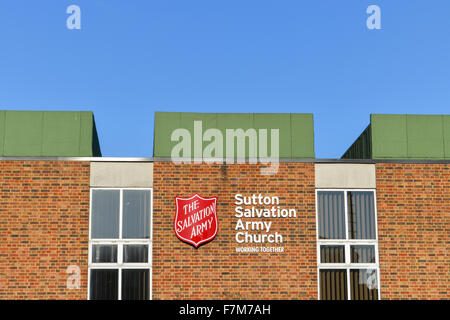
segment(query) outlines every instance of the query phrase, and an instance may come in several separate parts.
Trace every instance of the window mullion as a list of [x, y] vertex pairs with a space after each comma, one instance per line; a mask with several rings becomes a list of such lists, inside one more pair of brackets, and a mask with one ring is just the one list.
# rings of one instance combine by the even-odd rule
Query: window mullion
[[[119, 241], [118, 248], [118, 300], [122, 300], [122, 269], [121, 267], [123, 263], [123, 245], [122, 241]], [[119, 239], [122, 240], [123, 224], [123, 189], [120, 189], [119, 213]]]
[[349, 246], [346, 242], [346, 244], [344, 244], [344, 257], [345, 261], [344, 261], [346, 265], [349, 265], [350, 264], [349, 253]]
[[117, 261], [119, 266], [122, 266], [123, 264], [123, 243], [119, 243], [118, 246], [118, 256]]
[[348, 217], [348, 201], [347, 190], [345, 190], [344, 193], [344, 202], [345, 226], [345, 239], [348, 240], [350, 239], [349, 234]]
[[118, 270], [118, 300], [122, 300], [122, 268], [119, 267]]
[[375, 245], [375, 262], [378, 268], [379, 264], [380, 266], [379, 259], [378, 244], [378, 240], [377, 243]]
[[123, 230], [122, 226], [123, 222], [123, 189], [120, 189], [120, 193], [119, 210], [119, 239], [122, 239], [122, 234]]
[[351, 289], [350, 284], [351, 286], [350, 275], [351, 275], [350, 268], [348, 268], [346, 269], [347, 275], [347, 288], [348, 300], [351, 300]]
[[[347, 190], [345, 190], [344, 193], [344, 205], [345, 225], [345, 238], [347, 241], [350, 239], [349, 234], [348, 216], [349, 212], [348, 207], [348, 197]], [[347, 300], [351, 300], [350, 278], [350, 273], [349, 268], [346, 268], [347, 279]], [[349, 265], [351, 260], [350, 259], [350, 247], [348, 243], [346, 243], [345, 246], [345, 256], [346, 264]]]

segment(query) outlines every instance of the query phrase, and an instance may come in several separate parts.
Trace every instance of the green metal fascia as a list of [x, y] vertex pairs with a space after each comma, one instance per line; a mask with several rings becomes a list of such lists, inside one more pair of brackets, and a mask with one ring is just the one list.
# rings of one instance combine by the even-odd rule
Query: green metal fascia
[[[313, 114], [247, 113], [193, 113], [171, 112], [155, 112], [154, 150], [154, 157], [171, 157], [172, 149], [179, 141], [171, 141], [171, 136], [175, 129], [186, 129], [190, 134], [192, 140], [191, 147], [191, 155], [194, 156], [194, 121], [202, 121], [202, 133], [209, 129], [215, 128], [219, 130], [223, 137], [223, 155], [226, 155], [226, 129], [241, 129], [246, 130], [252, 128], [259, 132], [260, 129], [267, 129], [268, 155], [270, 157], [271, 143], [270, 129], [279, 129], [279, 158], [314, 158], [314, 141]], [[206, 141], [202, 141], [202, 150], [212, 142]], [[234, 155], [237, 155], [235, 143]], [[248, 156], [248, 144], [246, 150], [246, 156]]]
[[7, 157], [16, 156], [32, 157], [33, 156], [53, 156], [62, 157], [81, 156], [86, 157], [101, 156], [101, 153], [94, 121], [93, 113], [88, 111], [14, 111], [0, 110], [0, 154]]
[[372, 119], [373, 135], [372, 140], [374, 153], [373, 154], [373, 159], [450, 159], [450, 115], [372, 115]]
[[[411, 159], [450, 160], [450, 115], [422, 115], [388, 114], [372, 114], [370, 124], [370, 140], [371, 159]], [[358, 151], [361, 147], [361, 139], [365, 134], [364, 132], [346, 152], [343, 157], [347, 159], [365, 159], [366, 153], [362, 153]]]

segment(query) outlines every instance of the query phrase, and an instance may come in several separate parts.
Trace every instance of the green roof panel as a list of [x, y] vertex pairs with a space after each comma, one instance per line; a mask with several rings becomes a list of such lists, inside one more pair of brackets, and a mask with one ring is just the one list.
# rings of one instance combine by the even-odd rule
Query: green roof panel
[[[156, 112], [155, 119], [154, 157], [170, 157], [172, 148], [179, 142], [171, 140], [171, 135], [174, 130], [178, 128], [183, 128], [189, 130], [192, 140], [194, 137], [194, 121], [202, 121], [202, 130], [203, 134], [208, 128], [216, 128], [222, 133], [223, 139], [223, 155], [226, 156], [226, 129], [242, 129], [245, 131], [249, 129], [255, 129], [259, 141], [259, 129], [267, 129], [267, 139], [268, 143], [267, 150], [268, 156], [271, 156], [270, 152], [271, 148], [271, 129], [279, 129], [279, 158], [286, 158], [298, 157], [305, 158], [314, 158], [313, 131], [313, 121], [312, 114], [274, 114], [232, 113], [187, 113], [165, 112]], [[202, 151], [210, 142], [205, 140], [202, 144]], [[235, 142], [234, 147], [234, 155], [237, 155], [237, 145]], [[193, 143], [192, 141], [191, 155], [194, 156]], [[248, 146], [246, 142], [246, 158], [248, 155]], [[291, 121], [293, 116], [296, 121]]]
[[[450, 115], [397, 115], [373, 114], [371, 117], [371, 122], [368, 128], [371, 130], [370, 145], [372, 152], [371, 159], [415, 159], [445, 160], [450, 159]], [[355, 152], [359, 144], [355, 143], [345, 152], [343, 158], [352, 158], [361, 153]]]
[[41, 112], [34, 112], [20, 111], [12, 112], [6, 111], [4, 127], [5, 133], [4, 140], [4, 156], [40, 156], [42, 155], [43, 113]]
[[4, 150], [4, 146], [5, 138], [4, 140], [5, 134], [5, 123], [6, 111], [2, 110], [0, 110], [0, 129], [4, 129], [2, 130], [0, 130], [0, 153], [3, 154]]
[[101, 156], [97, 133], [92, 112], [46, 111], [0, 111], [0, 148], [1, 156], [84, 156], [88, 157], [93, 156]]
[[444, 156], [446, 159], [450, 159], [450, 115], [447, 115], [442, 117], [443, 119], [443, 126], [444, 144]]
[[43, 124], [42, 153], [48, 155], [57, 156], [55, 155], [64, 156], [70, 156], [79, 153], [81, 121], [80, 120], [80, 114], [77, 112], [54, 112], [48, 113], [48, 112], [43, 114]]
[[436, 115], [407, 115], [407, 134], [408, 142], [407, 146], [408, 154], [408, 158], [429, 159], [444, 159], [443, 128], [442, 116]]
[[[171, 135], [174, 129], [181, 127], [181, 113], [176, 113], [156, 112], [154, 117], [155, 121], [154, 130], [154, 149], [153, 151], [154, 155], [158, 154], [162, 157], [170, 157], [171, 151]], [[156, 137], [167, 137], [167, 139], [164, 143], [161, 139], [161, 141], [157, 141]]]
[[313, 114], [291, 114], [291, 133], [292, 141], [291, 139], [292, 149], [292, 158], [314, 158], [314, 125]]
[[260, 114], [254, 114], [254, 118], [255, 128], [263, 128], [267, 129], [267, 156], [270, 156], [271, 146], [271, 129], [279, 129], [279, 158], [292, 158], [292, 137], [290, 117], [283, 114], [274, 114], [262, 113]]
[[407, 136], [406, 115], [385, 115], [373, 114], [371, 117], [372, 141], [372, 154], [373, 158], [407, 158]]

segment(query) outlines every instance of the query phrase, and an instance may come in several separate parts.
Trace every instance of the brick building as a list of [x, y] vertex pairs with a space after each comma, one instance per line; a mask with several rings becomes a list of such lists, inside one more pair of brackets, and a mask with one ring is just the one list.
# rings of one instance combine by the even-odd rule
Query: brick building
[[[0, 111], [0, 166], [1, 188], [0, 225], [0, 299], [446, 299], [450, 298], [449, 247], [450, 187], [450, 116], [372, 115], [369, 126], [345, 153], [342, 159], [315, 159], [313, 121], [311, 114], [219, 114], [155, 113], [154, 158], [107, 158], [101, 156], [94, 119], [91, 112], [28, 112]], [[177, 197], [190, 197], [196, 194], [205, 197], [217, 197], [216, 212], [218, 231], [213, 240], [196, 247], [180, 240], [174, 229]], [[262, 212], [273, 208], [273, 216], [240, 216], [238, 212]], [[227, 135], [241, 128], [247, 135], [240, 150], [239, 137]], [[264, 172], [276, 163], [276, 171]], [[265, 201], [255, 203], [259, 194]], [[289, 210], [294, 215], [282, 215]]]

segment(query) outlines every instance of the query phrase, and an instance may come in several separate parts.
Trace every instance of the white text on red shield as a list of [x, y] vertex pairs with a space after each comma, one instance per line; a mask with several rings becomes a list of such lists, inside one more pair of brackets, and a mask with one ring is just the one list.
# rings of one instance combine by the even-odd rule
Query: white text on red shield
[[177, 222], [176, 232], [180, 233], [186, 229], [196, 224], [192, 229], [190, 237], [191, 239], [194, 237], [199, 235], [208, 230], [212, 227], [214, 216], [210, 216], [215, 213], [215, 206], [216, 205], [212, 204], [198, 211], [200, 201], [196, 200], [189, 204], [183, 205], [182, 212], [184, 219]]

